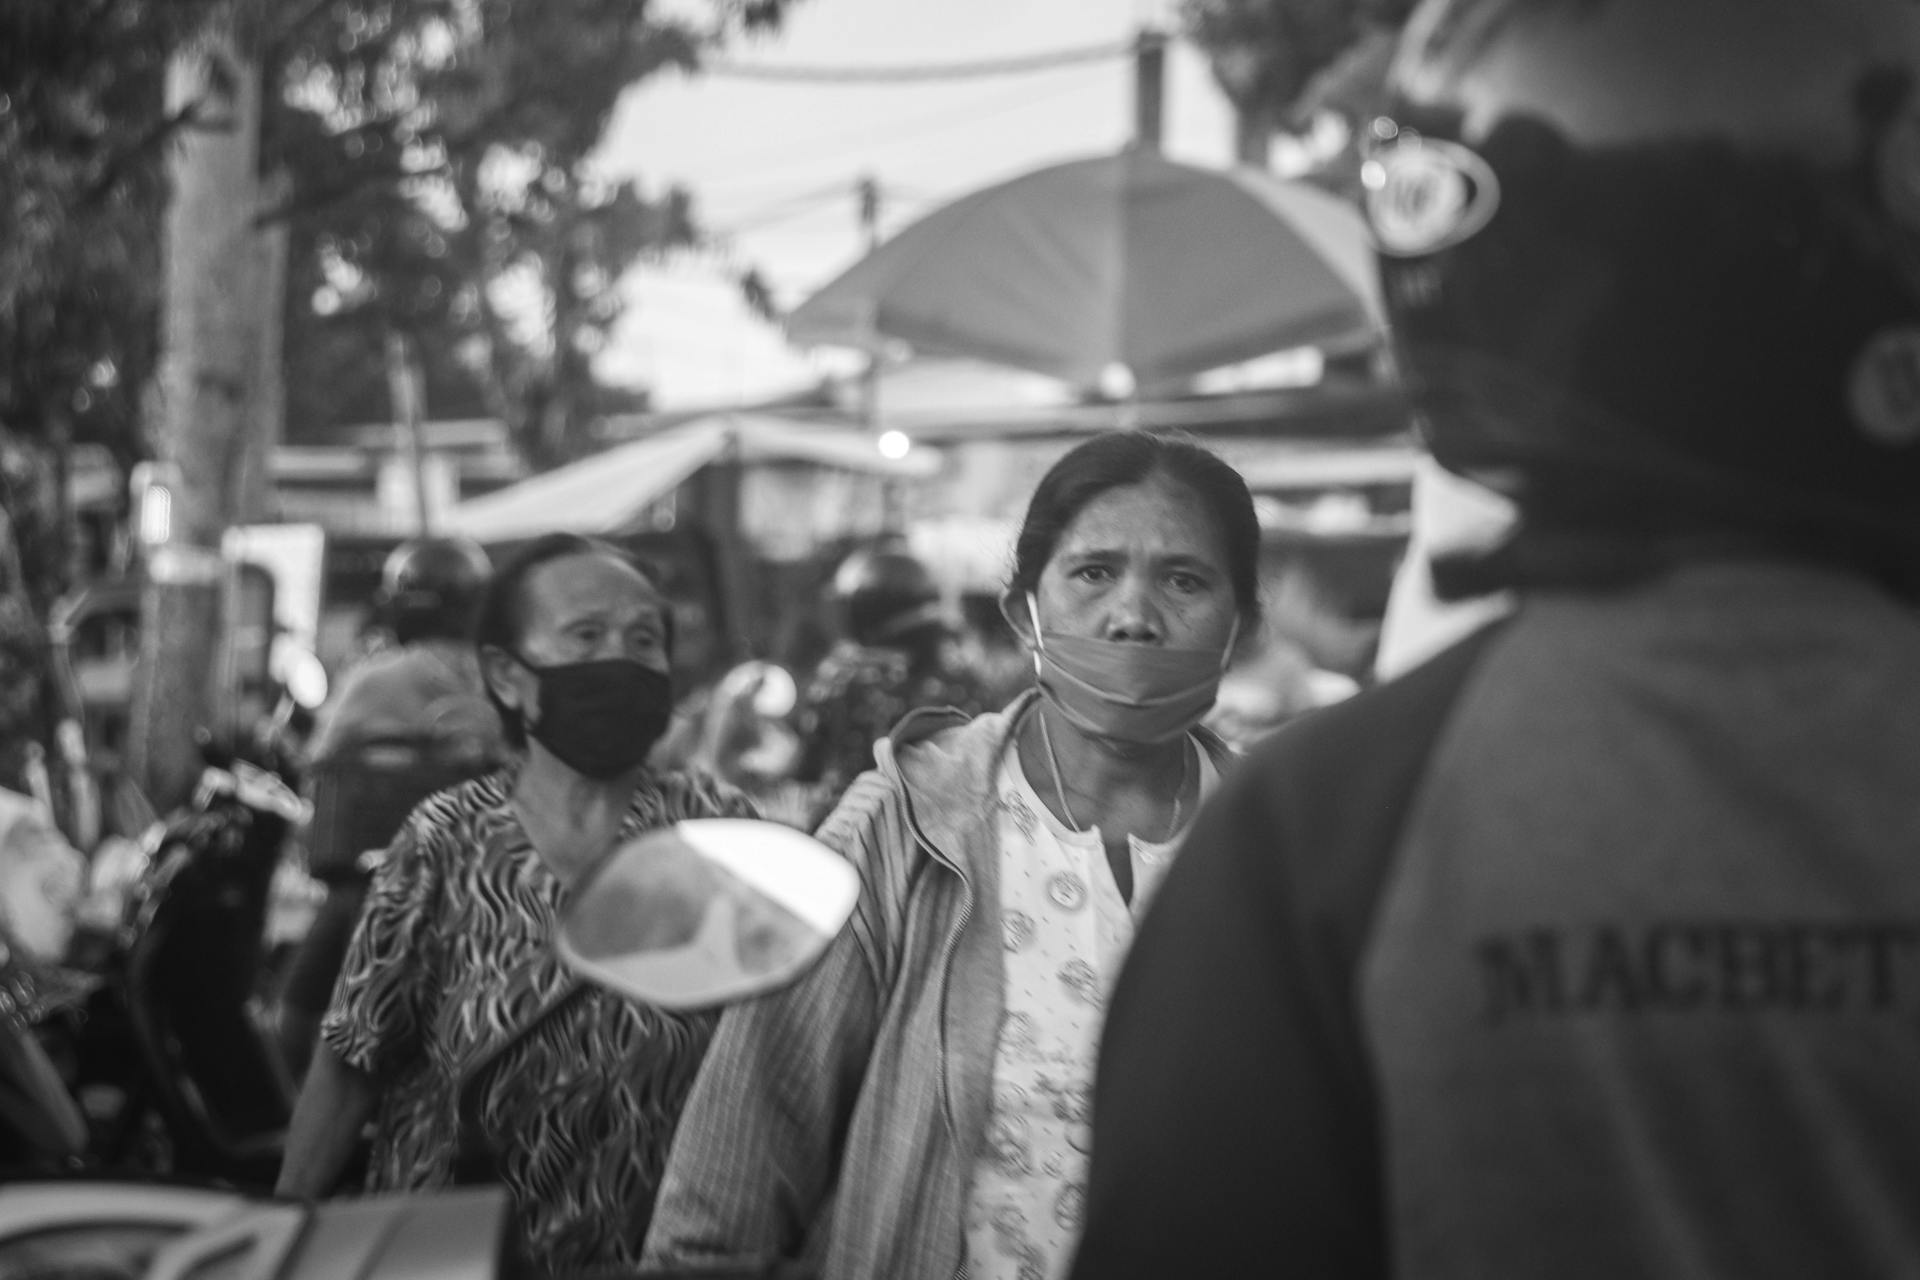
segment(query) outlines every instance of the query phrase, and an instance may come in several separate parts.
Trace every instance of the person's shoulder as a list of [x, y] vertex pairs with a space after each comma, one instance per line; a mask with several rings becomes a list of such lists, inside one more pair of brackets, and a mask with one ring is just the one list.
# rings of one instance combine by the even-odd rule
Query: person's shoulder
[[415, 693], [429, 686], [447, 684], [454, 671], [444, 656], [417, 646], [408, 646], [378, 650], [358, 660], [343, 673], [338, 697], [343, 701]]
[[419, 802], [410, 814], [408, 821], [423, 842], [450, 841], [463, 844], [476, 826], [490, 823], [508, 812], [510, 804], [511, 769], [500, 768], [457, 783], [431, 794]]
[[354, 659], [340, 675], [338, 697], [346, 697], [394, 678], [396, 674], [405, 671], [409, 663], [408, 650], [396, 647], [375, 650]]
[[707, 817], [749, 817], [755, 812], [751, 799], [745, 792], [704, 769], [689, 767], [650, 772], [644, 776], [633, 798], [632, 807], [635, 812], [669, 821]]
[[883, 771], [900, 776], [906, 785], [925, 791], [965, 794], [988, 787], [990, 776], [1007, 743], [1013, 721], [1026, 701], [1023, 697], [1004, 710], [983, 712], [973, 716], [951, 707], [922, 707], [904, 715], [875, 751]]
[[407, 646], [397, 652], [395, 670], [423, 684], [436, 687], [478, 691], [484, 686], [477, 654], [470, 645], [450, 640], [428, 639]]
[[1498, 620], [1474, 632], [1405, 673], [1365, 689], [1344, 700], [1307, 712], [1286, 723], [1252, 749], [1234, 768], [1224, 789], [1236, 804], [1277, 815], [1297, 814], [1298, 805], [1308, 804], [1316, 810], [1374, 808], [1383, 813], [1396, 809], [1424, 769], [1425, 762], [1484, 654], [1507, 629]]

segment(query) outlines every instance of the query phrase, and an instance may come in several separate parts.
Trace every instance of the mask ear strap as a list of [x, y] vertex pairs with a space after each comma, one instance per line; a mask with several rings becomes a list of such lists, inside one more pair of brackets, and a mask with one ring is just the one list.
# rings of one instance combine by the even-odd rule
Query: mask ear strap
[[1234, 614], [1229, 636], [1226, 642], [1219, 670], [1224, 674], [1231, 664], [1237, 642], [1241, 622], [1240, 613], [1236, 610]]
[[1025, 595], [1032, 632], [1033, 645], [1032, 660], [1036, 678], [1043, 676], [1042, 655], [1044, 651], [1044, 643], [1037, 611], [1037, 603], [1035, 594], [1029, 590]]

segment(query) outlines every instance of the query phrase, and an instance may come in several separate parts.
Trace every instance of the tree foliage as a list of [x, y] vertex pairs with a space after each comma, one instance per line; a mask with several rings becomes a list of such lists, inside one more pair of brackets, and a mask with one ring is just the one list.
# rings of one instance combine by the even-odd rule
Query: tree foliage
[[163, 71], [173, 50], [196, 33], [220, 0], [182, 0], [136, 4], [120, 0], [15, 0], [0, 10], [0, 206], [0, 424], [33, 440], [66, 435], [106, 441], [126, 456], [135, 452], [140, 395], [154, 361], [158, 279], [158, 219], [166, 196], [162, 164], [165, 145], [180, 122], [161, 111]]
[[281, 109], [270, 118], [268, 147], [292, 177], [295, 261], [288, 320], [294, 434], [332, 423], [385, 417], [378, 354], [389, 326], [416, 336], [426, 364], [429, 403], [438, 415], [486, 410], [505, 419], [534, 460], [551, 463], [577, 453], [597, 394], [588, 366], [620, 312], [619, 278], [634, 260], [694, 240], [690, 198], [676, 190], [651, 199], [632, 184], [597, 178], [589, 161], [626, 86], [669, 68], [693, 69], [703, 48], [736, 28], [765, 26], [779, 17], [779, 0], [717, 3], [708, 26], [655, 18], [636, 0], [334, 0], [280, 52]]
[[126, 462], [150, 452], [141, 436], [143, 397], [156, 364], [166, 147], [184, 121], [161, 110], [166, 63], [212, 19], [243, 12], [270, 79], [262, 168], [287, 175], [287, 198], [264, 214], [291, 219], [289, 350], [296, 427], [386, 415], [378, 352], [388, 323], [421, 335], [431, 382], [457, 408], [491, 410], [566, 438], [584, 364], [618, 309], [612, 283], [632, 256], [691, 237], [690, 201], [681, 193], [650, 200], [633, 188], [595, 182], [586, 164], [627, 84], [666, 67], [696, 68], [701, 50], [733, 33], [774, 24], [786, 0], [713, 0], [706, 23], [655, 19], [646, 0], [12, 0], [0, 5], [0, 386], [0, 427], [35, 441], [102, 440]]
[[[147, 438], [159, 352], [170, 146], [186, 127], [221, 129], [220, 106], [260, 68], [265, 106], [257, 163], [272, 196], [248, 216], [286, 222], [292, 249], [286, 346], [296, 419], [315, 422], [385, 417], [385, 336], [397, 328], [425, 355], [433, 409], [487, 407], [514, 425], [536, 458], [560, 458], [576, 448], [597, 395], [586, 366], [619, 311], [618, 277], [637, 256], [691, 240], [691, 201], [598, 180], [588, 161], [627, 85], [666, 67], [696, 68], [702, 49], [736, 32], [775, 23], [786, 0], [711, 0], [702, 20], [657, 18], [645, 0], [7, 0], [0, 4], [0, 521], [0, 544], [17, 550], [18, 572], [0, 573], [0, 588], [25, 617], [41, 616], [67, 565], [56, 478], [69, 441], [101, 439], [125, 462], [162, 452], [190, 470], [201, 463], [170, 432], [167, 450]], [[167, 72], [189, 52], [214, 73], [207, 97], [168, 109]], [[14, 703], [16, 673], [0, 651], [0, 724]]]
[[1273, 123], [1283, 122], [1316, 75], [1328, 69], [1372, 30], [1402, 26], [1416, 0], [1181, 0], [1180, 11], [1184, 29], [1208, 53], [1221, 87], [1238, 111]]

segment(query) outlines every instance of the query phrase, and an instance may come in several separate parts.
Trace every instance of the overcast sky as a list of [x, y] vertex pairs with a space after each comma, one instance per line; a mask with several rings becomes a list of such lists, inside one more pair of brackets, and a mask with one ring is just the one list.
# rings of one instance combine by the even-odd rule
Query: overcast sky
[[[1114, 150], [1128, 141], [1133, 125], [1132, 63], [1124, 56], [1045, 71], [970, 80], [878, 86], [774, 83], [724, 75], [656, 77], [629, 93], [610, 130], [601, 160], [609, 173], [637, 177], [649, 192], [677, 183], [693, 191], [703, 225], [722, 237], [714, 254], [631, 275], [631, 311], [599, 368], [609, 379], [652, 386], [661, 406], [727, 402], [810, 380], [810, 365], [747, 312], [731, 279], [750, 264], [761, 271], [784, 306], [792, 306], [856, 259], [863, 248], [854, 185], [867, 173], [880, 184], [882, 230], [895, 230], [957, 195], [1049, 163]], [[1171, 28], [1170, 8], [1158, 0], [796, 0], [780, 34], [736, 45], [727, 56], [742, 63], [799, 67], [913, 67], [1015, 57], [1124, 42], [1146, 21]], [[1168, 54], [1164, 151], [1176, 159], [1225, 166], [1232, 156], [1231, 115], [1197, 50], [1176, 41]]]

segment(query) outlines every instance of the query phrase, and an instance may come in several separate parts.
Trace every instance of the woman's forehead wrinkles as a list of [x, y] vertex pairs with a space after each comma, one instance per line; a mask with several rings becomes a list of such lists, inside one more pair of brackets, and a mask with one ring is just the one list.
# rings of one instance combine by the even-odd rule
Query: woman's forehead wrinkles
[[1055, 554], [1195, 554], [1212, 560], [1221, 553], [1219, 530], [1195, 493], [1157, 476], [1141, 484], [1112, 489], [1091, 499], [1064, 530]]
[[651, 581], [624, 566], [596, 557], [579, 557], [574, 559], [553, 562], [551, 573], [540, 575], [534, 582], [536, 602], [544, 602], [549, 613], [587, 614], [596, 610], [664, 608], [664, 599]]
[[558, 637], [580, 626], [594, 626], [621, 632], [640, 625], [663, 633], [666, 627], [667, 603], [652, 591], [633, 593], [622, 591], [623, 599], [603, 595], [579, 594], [549, 597], [544, 608], [536, 604], [535, 614], [529, 619], [527, 635], [545, 634]]
[[652, 595], [637, 595], [632, 598], [585, 597], [563, 602], [555, 611], [555, 618], [564, 624], [591, 622], [620, 625], [662, 620], [666, 613], [665, 603]]
[[1075, 524], [1060, 541], [1053, 558], [1124, 560], [1142, 559], [1152, 563], [1183, 562], [1210, 566], [1218, 560], [1217, 539], [1202, 519], [1167, 521], [1145, 518], [1129, 521], [1113, 517]]

